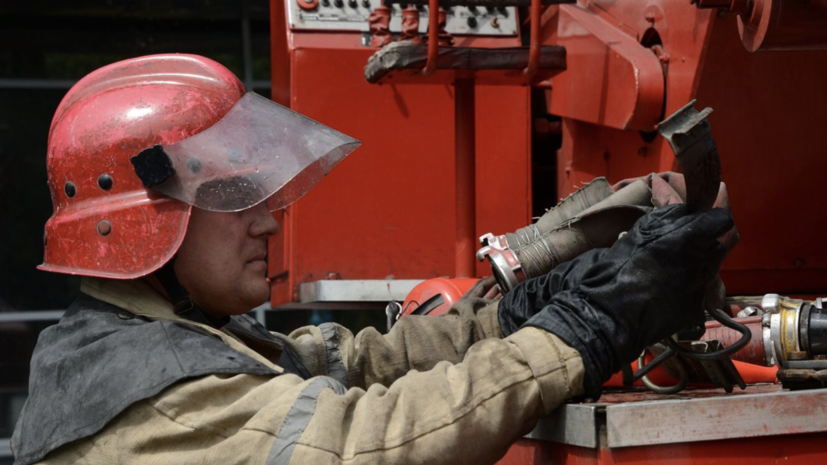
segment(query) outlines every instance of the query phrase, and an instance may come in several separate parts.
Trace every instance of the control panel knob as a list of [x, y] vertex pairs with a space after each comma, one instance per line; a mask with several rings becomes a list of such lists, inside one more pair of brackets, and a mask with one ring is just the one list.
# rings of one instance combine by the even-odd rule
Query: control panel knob
[[304, 10], [307, 11], [311, 11], [315, 10], [318, 6], [319, 4], [319, 0], [296, 0], [299, 7]]
[[352, 8], [356, 9], [358, 4], [356, 0], [348, 0], [348, 5]]
[[476, 28], [477, 26], [477, 21], [475, 17], [471, 16], [467, 18], [467, 25], [471, 28]]
[[344, 5], [343, 0], [334, 0], [334, 6], [338, 8], [342, 8]]
[[370, 1], [371, 0], [362, 0], [362, 6], [367, 9], [370, 9], [371, 6]]

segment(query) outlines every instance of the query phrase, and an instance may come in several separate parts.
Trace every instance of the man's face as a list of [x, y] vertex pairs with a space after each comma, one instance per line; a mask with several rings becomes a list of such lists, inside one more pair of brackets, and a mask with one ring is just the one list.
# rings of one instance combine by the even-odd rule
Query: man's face
[[263, 203], [252, 208], [238, 212], [215, 212], [193, 208], [186, 236], [178, 253], [174, 267], [179, 280], [195, 303], [208, 313], [217, 316], [242, 314], [265, 302], [269, 296], [269, 284], [266, 279], [267, 265], [264, 260], [267, 249], [267, 238], [277, 232], [280, 227]]

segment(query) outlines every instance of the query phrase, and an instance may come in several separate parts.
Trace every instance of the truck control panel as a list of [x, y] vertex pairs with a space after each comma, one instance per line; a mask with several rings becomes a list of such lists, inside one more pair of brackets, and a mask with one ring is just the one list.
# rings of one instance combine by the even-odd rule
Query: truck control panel
[[[317, 30], [369, 32], [368, 18], [373, 10], [381, 5], [381, 0], [289, 0], [288, 17], [290, 28], [294, 30]], [[452, 6], [447, 8], [446, 29], [448, 33], [458, 35], [497, 36], [514, 36], [518, 34], [517, 12], [515, 7], [496, 7]], [[401, 14], [408, 4], [390, 4], [392, 12], [390, 27], [391, 32], [396, 33], [401, 32]], [[428, 28], [428, 5], [417, 5], [420, 15], [419, 32], [425, 34]]]

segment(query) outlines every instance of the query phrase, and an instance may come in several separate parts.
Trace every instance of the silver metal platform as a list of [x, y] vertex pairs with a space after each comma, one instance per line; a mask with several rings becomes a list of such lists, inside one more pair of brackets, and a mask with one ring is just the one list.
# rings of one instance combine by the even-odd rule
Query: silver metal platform
[[777, 385], [756, 385], [727, 395], [720, 389], [705, 389], [687, 390], [675, 395], [659, 395], [647, 392], [634, 392], [618, 394], [604, 394], [599, 403], [583, 404], [567, 404], [559, 408], [550, 416], [541, 420], [527, 438], [542, 440], [590, 448], [615, 448], [782, 435], [821, 432], [827, 431], [827, 390], [785, 391]]
[[424, 280], [409, 279], [402, 280], [322, 280], [299, 284], [299, 303], [350, 302], [380, 302], [384, 304], [392, 300], [403, 301], [411, 290]]

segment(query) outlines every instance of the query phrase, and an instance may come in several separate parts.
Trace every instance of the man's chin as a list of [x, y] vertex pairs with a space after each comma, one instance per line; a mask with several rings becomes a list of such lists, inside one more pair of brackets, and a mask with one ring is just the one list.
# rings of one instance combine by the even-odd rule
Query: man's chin
[[251, 309], [267, 303], [270, 297], [270, 288], [269, 284], [265, 278], [261, 277], [251, 283], [244, 301], [251, 305]]

